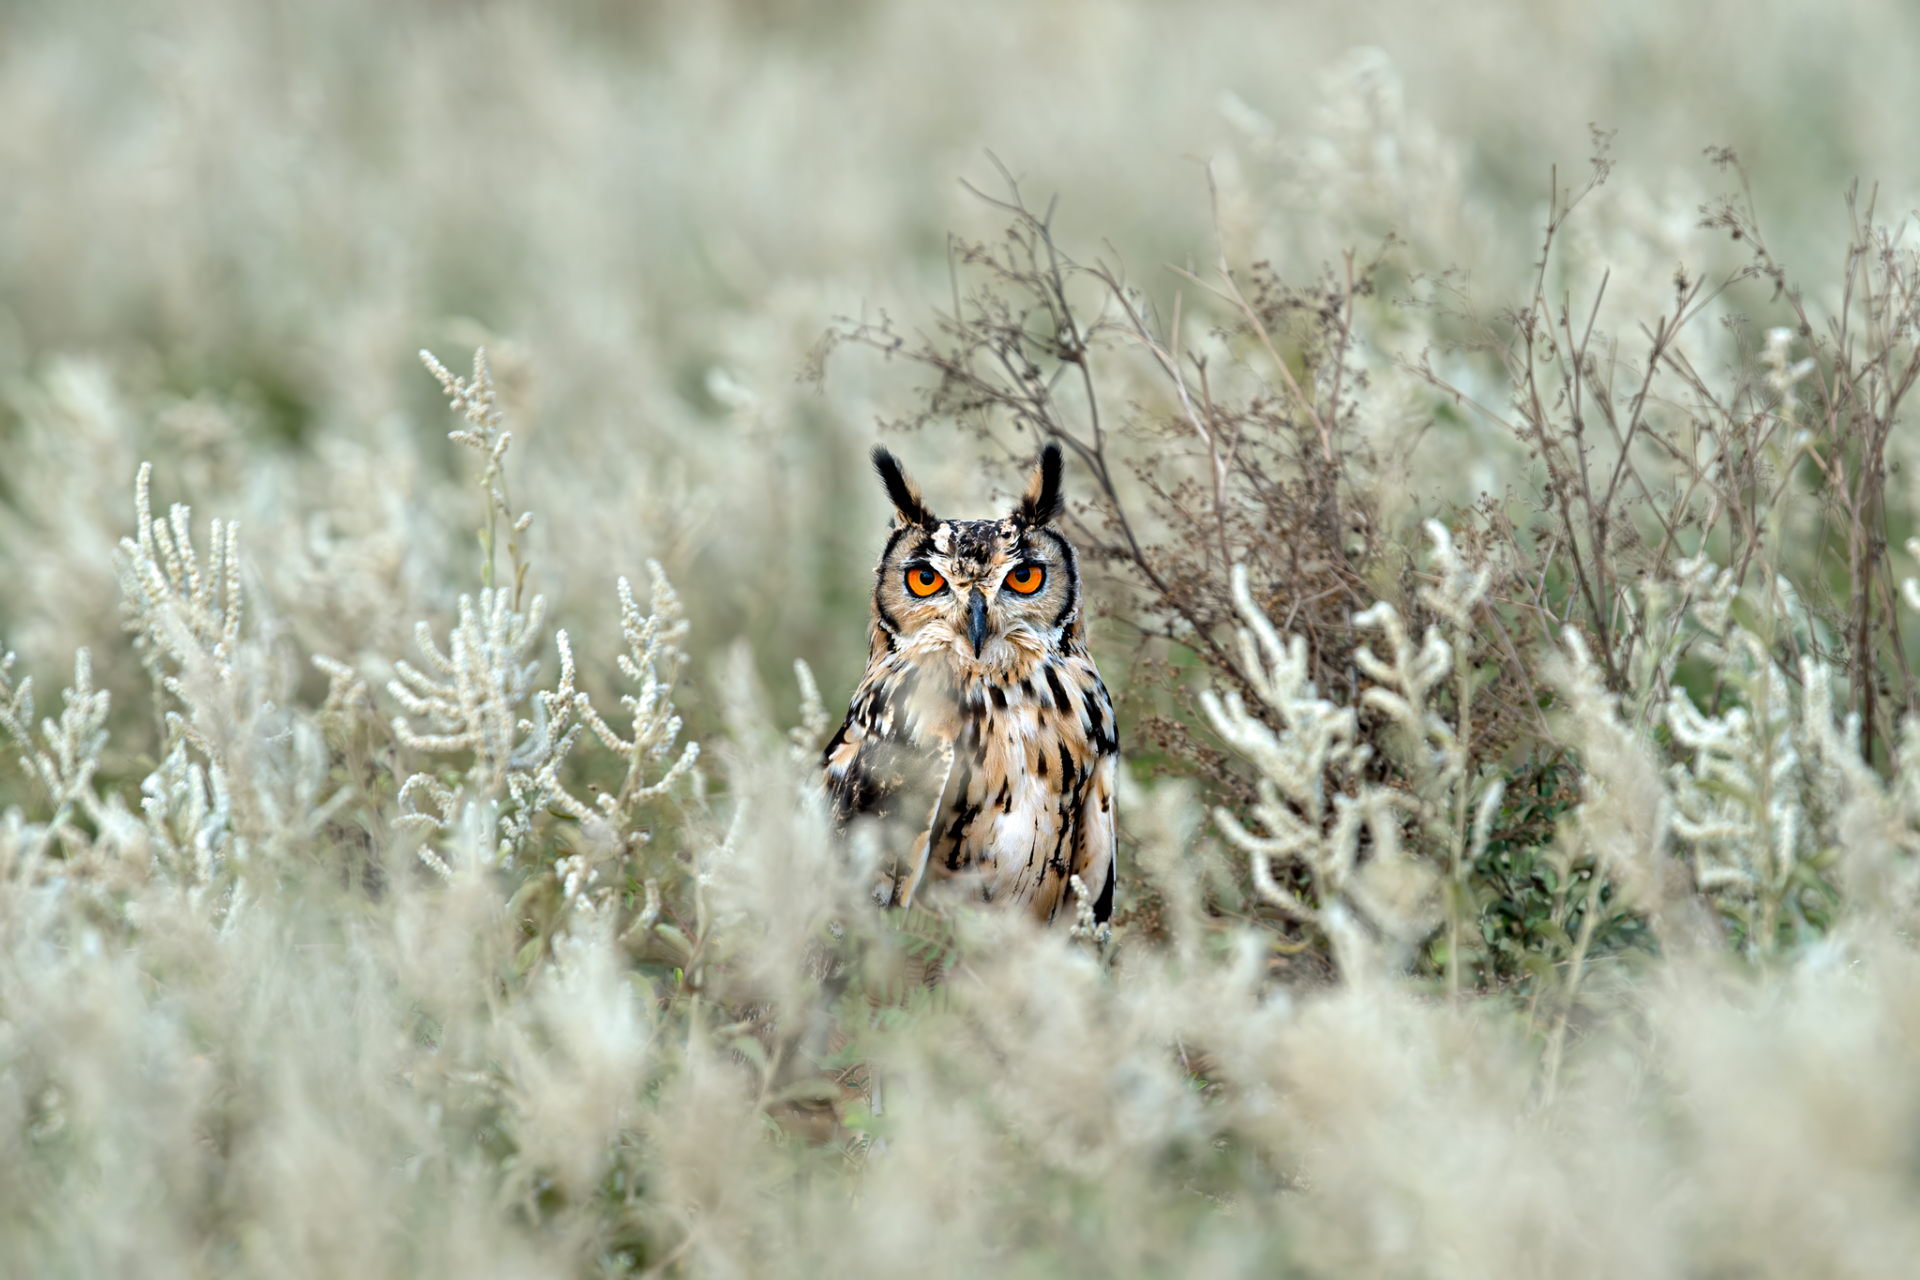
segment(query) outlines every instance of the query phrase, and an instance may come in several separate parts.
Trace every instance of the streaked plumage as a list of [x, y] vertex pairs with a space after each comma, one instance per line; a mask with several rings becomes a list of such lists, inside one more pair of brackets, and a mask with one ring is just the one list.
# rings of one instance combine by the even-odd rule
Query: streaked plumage
[[869, 665], [841, 728], [824, 751], [826, 779], [842, 829], [864, 819], [876, 822], [887, 858], [874, 895], [881, 904], [903, 905], [951, 890], [1022, 908], [1044, 921], [1076, 912], [1068, 880], [1077, 874], [1095, 898], [1094, 914], [1102, 922], [1111, 914], [1117, 875], [1115, 776], [1117, 745], [1112, 704], [1085, 644], [1079, 579], [1072, 546], [1049, 525], [1061, 508], [1059, 449], [1048, 445], [1017, 507], [1000, 520], [950, 521], [935, 517], [895, 459], [878, 447], [873, 459], [898, 513], [876, 572]]

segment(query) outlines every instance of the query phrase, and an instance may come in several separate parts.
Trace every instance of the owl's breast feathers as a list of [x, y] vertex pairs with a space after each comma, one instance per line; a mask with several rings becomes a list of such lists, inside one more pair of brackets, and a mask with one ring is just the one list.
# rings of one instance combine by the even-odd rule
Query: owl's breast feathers
[[1021, 905], [1042, 921], [1076, 909], [1067, 886], [1076, 874], [1095, 896], [1094, 914], [1102, 922], [1111, 914], [1117, 871], [1114, 797], [1117, 742], [1112, 702], [1084, 646], [1075, 643], [1001, 669], [933, 665], [908, 652], [878, 650], [843, 724], [824, 752], [825, 779], [842, 829], [863, 817], [878, 820], [894, 859], [875, 897], [905, 905], [929, 883], [951, 882], [989, 901]]

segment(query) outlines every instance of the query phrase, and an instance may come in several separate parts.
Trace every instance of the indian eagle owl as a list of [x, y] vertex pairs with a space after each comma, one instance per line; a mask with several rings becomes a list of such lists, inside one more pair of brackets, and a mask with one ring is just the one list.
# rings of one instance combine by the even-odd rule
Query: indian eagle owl
[[932, 514], [916, 485], [889, 451], [876, 446], [871, 457], [897, 513], [874, 577], [869, 663], [843, 724], [824, 750], [825, 780], [841, 830], [864, 818], [878, 823], [885, 859], [873, 896], [883, 906], [954, 891], [1023, 909], [1042, 921], [1077, 914], [1069, 879], [1079, 875], [1102, 923], [1112, 912], [1117, 878], [1115, 783], [1117, 744], [1112, 702], [1087, 649], [1079, 576], [1071, 543], [1050, 525], [1062, 509], [1060, 448], [1049, 443], [1013, 511], [999, 520], [945, 520]]

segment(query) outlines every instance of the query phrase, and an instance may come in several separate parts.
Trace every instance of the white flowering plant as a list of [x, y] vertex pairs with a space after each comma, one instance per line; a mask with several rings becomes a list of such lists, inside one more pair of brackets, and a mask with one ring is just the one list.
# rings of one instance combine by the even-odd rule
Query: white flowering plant
[[[1816, 30], [1633, 0], [1606, 12], [1510, 7], [1497, 42], [1454, 10], [1289, 15], [1286, 60], [1322, 74], [1275, 77], [1272, 6], [1081, 6], [1064, 41], [1051, 7], [834, 6], [774, 17], [714, 8], [182, 4], [154, 13], [33, 5], [4, 19], [0, 349], [0, 1258], [21, 1275], [1904, 1275], [1920, 1238], [1911, 1152], [1920, 884], [1919, 562], [1913, 234], [1862, 186], [1837, 230], [1799, 212], [1900, 130], [1914, 15], [1883, 0], [1835, 0]], [[885, 500], [862, 465], [876, 415], [921, 428], [890, 442], [961, 509], [994, 510], [1045, 434], [1068, 451], [1063, 531], [1081, 552], [1087, 637], [1118, 708], [1120, 873], [1107, 922], [1081, 886], [1052, 929], [982, 906], [882, 915], [861, 894], [882, 849], [831, 830], [816, 765], [860, 670]], [[1573, 184], [1523, 158], [1566, 152], [1565, 120], [1515, 101], [1615, 111], [1622, 151]], [[1774, 148], [1758, 201], [1730, 151], [1687, 168], [1696, 132], [1807, 138], [1809, 100], [1865, 107], [1813, 117], [1822, 145]], [[883, 355], [796, 383], [831, 315]], [[941, 201], [957, 163], [1000, 202]]]

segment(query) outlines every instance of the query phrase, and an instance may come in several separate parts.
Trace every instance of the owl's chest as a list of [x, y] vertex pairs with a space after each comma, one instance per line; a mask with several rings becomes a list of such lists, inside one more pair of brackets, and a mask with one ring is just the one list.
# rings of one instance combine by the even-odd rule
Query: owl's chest
[[1102, 754], [1093, 726], [1105, 723], [1105, 694], [1089, 667], [1085, 674], [1068, 669], [1036, 671], [1034, 678], [959, 690], [946, 723], [951, 762], [929, 829], [927, 865], [934, 878], [977, 875], [984, 897], [1025, 896], [1051, 873], [1057, 878], [1069, 874], [1076, 860], [1077, 825], [1089, 784]]

